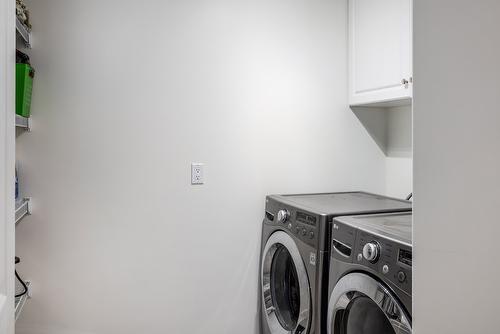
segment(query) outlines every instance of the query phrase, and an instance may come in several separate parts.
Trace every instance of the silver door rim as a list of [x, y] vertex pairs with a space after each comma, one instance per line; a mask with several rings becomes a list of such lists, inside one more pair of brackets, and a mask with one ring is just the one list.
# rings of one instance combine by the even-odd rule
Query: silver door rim
[[[295, 333], [299, 325], [305, 328], [304, 333], [308, 333], [310, 324], [310, 306], [311, 302], [309, 282], [305, 266], [297, 246], [294, 241], [289, 235], [282, 231], [277, 231], [272, 234], [267, 241], [262, 254], [261, 277], [262, 305], [262, 310], [266, 316], [267, 322], [272, 334], [286, 334]], [[276, 309], [272, 299], [270, 283], [271, 270], [271, 266], [274, 255], [280, 245], [284, 246], [290, 254], [296, 269], [299, 284], [300, 294], [300, 300], [299, 315], [296, 327], [291, 331], [284, 328], [279, 321], [275, 311]]]
[[336, 285], [330, 296], [328, 307], [327, 334], [339, 334], [334, 332], [334, 328], [335, 318], [339, 310], [346, 309], [353, 299], [361, 295], [369, 298], [378, 305], [389, 321], [397, 334], [407, 334], [412, 333], [411, 324], [403, 308], [399, 302], [385, 286], [370, 276], [360, 273], [351, 273], [341, 278]]

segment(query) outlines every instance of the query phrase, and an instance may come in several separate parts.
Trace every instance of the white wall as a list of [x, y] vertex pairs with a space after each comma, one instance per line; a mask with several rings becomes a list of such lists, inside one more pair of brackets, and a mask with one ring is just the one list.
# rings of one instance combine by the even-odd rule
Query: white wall
[[449, 0], [440, 1], [420, 0], [414, 2], [415, 45], [414, 144], [414, 184], [415, 190], [414, 213], [414, 321], [416, 334], [439, 333], [499, 333], [498, 312], [500, 266], [496, 255], [500, 228], [499, 217], [500, 197], [498, 191], [500, 187], [500, 112], [500, 81], [500, 49], [498, 41], [500, 2], [492, 0], [479, 1]]
[[[18, 323], [18, 334], [70, 333], [121, 334], [154, 333], [257, 333], [257, 289], [258, 251], [265, 194], [360, 189], [383, 193], [385, 186], [385, 156], [347, 106], [346, 35], [346, 0], [286, 1], [77, 1], [39, 0], [31, 2], [35, 42], [31, 55], [37, 71], [33, 101], [34, 131], [17, 139], [24, 192], [34, 197], [34, 214], [17, 227], [17, 253], [24, 259], [20, 271], [34, 283], [34, 295]], [[206, 185], [189, 185], [191, 161], [206, 162]]]
[[404, 157], [386, 157], [386, 194], [390, 196], [402, 198], [406, 198], [413, 190], [412, 184], [413, 174], [413, 163], [412, 158]]
[[412, 164], [412, 106], [400, 106], [389, 108], [385, 111], [387, 116], [387, 124], [386, 133], [387, 137], [386, 160], [386, 193], [391, 196], [405, 198], [413, 191], [412, 182], [413, 171]]
[[389, 196], [405, 198], [412, 192], [412, 108], [410, 104], [403, 106], [381, 107], [352, 107], [353, 112], [386, 157], [385, 161], [386, 179], [385, 193]]

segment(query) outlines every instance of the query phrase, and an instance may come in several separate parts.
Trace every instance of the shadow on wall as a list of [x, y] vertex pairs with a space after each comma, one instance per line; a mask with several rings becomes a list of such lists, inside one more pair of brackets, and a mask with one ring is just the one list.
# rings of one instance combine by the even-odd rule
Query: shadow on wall
[[16, 325], [16, 329], [15, 333], [18, 334], [27, 334], [31, 333], [46, 334], [96, 334], [94, 333], [78, 331], [71, 330], [67, 328], [53, 327], [32, 326], [28, 325]]
[[351, 107], [353, 112], [378, 146], [387, 157], [412, 157], [412, 115], [411, 106], [398, 106], [396, 107], [383, 108], [379, 107]]

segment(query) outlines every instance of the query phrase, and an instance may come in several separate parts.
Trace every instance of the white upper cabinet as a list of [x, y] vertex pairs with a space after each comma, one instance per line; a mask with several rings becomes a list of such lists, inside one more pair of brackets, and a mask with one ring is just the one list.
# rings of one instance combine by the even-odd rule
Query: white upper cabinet
[[349, 99], [350, 105], [391, 104], [411, 104], [412, 92], [412, 0], [349, 0]]

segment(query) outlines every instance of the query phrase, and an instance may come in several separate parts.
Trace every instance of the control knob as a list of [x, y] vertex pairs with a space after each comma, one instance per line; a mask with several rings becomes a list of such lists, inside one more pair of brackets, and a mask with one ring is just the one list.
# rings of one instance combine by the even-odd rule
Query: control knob
[[373, 241], [364, 245], [363, 250], [363, 257], [370, 262], [375, 263], [378, 259], [379, 255], [380, 247], [377, 242]]
[[385, 274], [387, 274], [389, 271], [389, 267], [386, 263], [385, 265], [383, 265], [382, 269], [382, 273]]
[[277, 222], [280, 223], [284, 224], [287, 220], [289, 217], [289, 212], [287, 210], [283, 209], [281, 210], [279, 210], [277, 214]]

